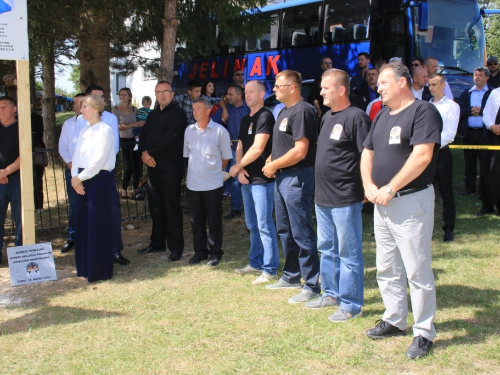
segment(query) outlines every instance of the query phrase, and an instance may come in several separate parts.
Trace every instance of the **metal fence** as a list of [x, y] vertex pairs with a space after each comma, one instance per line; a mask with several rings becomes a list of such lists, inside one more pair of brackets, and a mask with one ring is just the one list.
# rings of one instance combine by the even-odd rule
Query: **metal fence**
[[[65, 173], [66, 164], [61, 160], [57, 149], [47, 149], [49, 164], [43, 171], [42, 186], [38, 182], [34, 172], [34, 183], [33, 190], [36, 198], [35, 200], [39, 208], [35, 212], [35, 230], [45, 230], [63, 228], [67, 227], [68, 223], [68, 211], [69, 207], [66, 188]], [[145, 194], [143, 200], [125, 199], [120, 199], [122, 221], [150, 218], [150, 213], [148, 203], [147, 194]], [[121, 186], [125, 164], [121, 152], [117, 155], [117, 161], [115, 171], [115, 178], [118, 190]], [[5, 224], [6, 234], [13, 234], [13, 222], [10, 213], [8, 213], [9, 220]], [[185, 205], [186, 202], [185, 185], [183, 182], [183, 189], [181, 197], [181, 204]], [[146, 167], [144, 166], [142, 173], [142, 181], [146, 182]], [[132, 184], [130, 184], [127, 195], [132, 197]], [[39, 201], [43, 195], [43, 203]]]

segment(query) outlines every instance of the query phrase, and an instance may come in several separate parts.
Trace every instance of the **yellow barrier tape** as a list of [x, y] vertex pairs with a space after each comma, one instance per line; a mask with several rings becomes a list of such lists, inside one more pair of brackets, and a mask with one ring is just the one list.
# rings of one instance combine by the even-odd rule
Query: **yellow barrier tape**
[[484, 150], [500, 150], [500, 146], [494, 146], [476, 145], [449, 145], [449, 148], [452, 149], [465, 149]]

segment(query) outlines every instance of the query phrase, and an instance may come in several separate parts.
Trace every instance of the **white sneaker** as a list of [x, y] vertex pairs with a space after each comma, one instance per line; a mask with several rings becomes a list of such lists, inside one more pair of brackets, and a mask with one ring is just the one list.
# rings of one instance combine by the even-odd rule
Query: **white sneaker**
[[266, 273], [262, 273], [256, 280], [252, 281], [252, 285], [257, 285], [261, 284], [268, 283], [272, 280], [276, 279], [276, 275], [270, 275]]
[[239, 274], [243, 275], [243, 274], [256, 273], [260, 274], [262, 271], [254, 268], [248, 264], [244, 267], [240, 269], [235, 269], [234, 272]]

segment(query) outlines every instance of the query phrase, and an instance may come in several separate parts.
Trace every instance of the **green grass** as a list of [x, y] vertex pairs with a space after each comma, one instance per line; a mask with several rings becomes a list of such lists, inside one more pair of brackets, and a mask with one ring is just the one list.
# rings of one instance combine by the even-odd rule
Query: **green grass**
[[[480, 207], [474, 196], [462, 197], [456, 194], [458, 210], [455, 241], [449, 245], [442, 242], [441, 202], [437, 198], [433, 248], [433, 267], [436, 279], [438, 308], [435, 322], [438, 334], [433, 355], [418, 361], [408, 361], [404, 354], [411, 340], [409, 336], [377, 341], [368, 338], [363, 334], [380, 318], [384, 308], [376, 281], [374, 240], [371, 235], [373, 222], [370, 215], [364, 215], [365, 297], [363, 317], [341, 324], [330, 323], [327, 318], [334, 310], [310, 311], [299, 305], [289, 305], [286, 300], [297, 291], [269, 291], [263, 286], [251, 286], [254, 276], [239, 276], [232, 270], [246, 264], [249, 241], [242, 217], [225, 224], [224, 257], [219, 267], [187, 266], [187, 257], [176, 263], [167, 263], [165, 253], [139, 256], [135, 250], [148, 244], [150, 222], [133, 222], [138, 228], [124, 233], [125, 255], [133, 261], [130, 267], [117, 267], [112, 281], [89, 284], [75, 277], [72, 253], [62, 256], [55, 252], [59, 281], [5, 289], [0, 296], [0, 349], [0, 368], [3, 374], [340, 374], [348, 373], [369, 374], [449, 374], [498, 373], [500, 366], [500, 295], [499, 216], [473, 217]], [[460, 192], [463, 182], [463, 151], [453, 151], [455, 162], [454, 192]], [[187, 249], [191, 249], [189, 217], [185, 214], [185, 233]], [[61, 245], [63, 239], [58, 239], [53, 248]], [[5, 279], [5, 265], [0, 274]], [[225, 199], [225, 211], [230, 208]], [[408, 326], [413, 322], [410, 314]]]

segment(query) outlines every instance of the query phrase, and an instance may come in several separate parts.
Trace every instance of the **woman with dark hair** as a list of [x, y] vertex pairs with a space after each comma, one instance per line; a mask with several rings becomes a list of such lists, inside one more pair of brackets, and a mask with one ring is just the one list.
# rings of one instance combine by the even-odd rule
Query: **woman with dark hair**
[[113, 107], [112, 112], [116, 115], [119, 124], [118, 128], [120, 132], [120, 144], [122, 152], [122, 156], [126, 166], [123, 174], [121, 194], [121, 198], [128, 199], [127, 188], [132, 178], [133, 196], [134, 196], [138, 187], [140, 178], [142, 173], [142, 166], [139, 151], [134, 151], [135, 143], [135, 137], [132, 129], [144, 126], [145, 121], [138, 121], [136, 117], [138, 111], [136, 107], [132, 105], [132, 94], [130, 88], [122, 88], [119, 92], [120, 102], [117, 106]]
[[202, 86], [201, 94], [204, 95], [208, 97], [216, 97], [215, 88], [215, 86], [213, 82], [211, 81], [206, 81]]
[[110, 214], [113, 210], [113, 201], [117, 199], [114, 175], [114, 171], [116, 158], [113, 132], [110, 126], [101, 121], [101, 115], [104, 110], [104, 100], [96, 95], [90, 95], [81, 100], [81, 112], [88, 125], [80, 131], [73, 158], [71, 172], [72, 176], [71, 183], [77, 194], [75, 205], [75, 219], [76, 235], [75, 256], [77, 272], [77, 276], [87, 278], [88, 282], [111, 279], [113, 273], [113, 253], [115, 233], [118, 228], [110, 218]]

